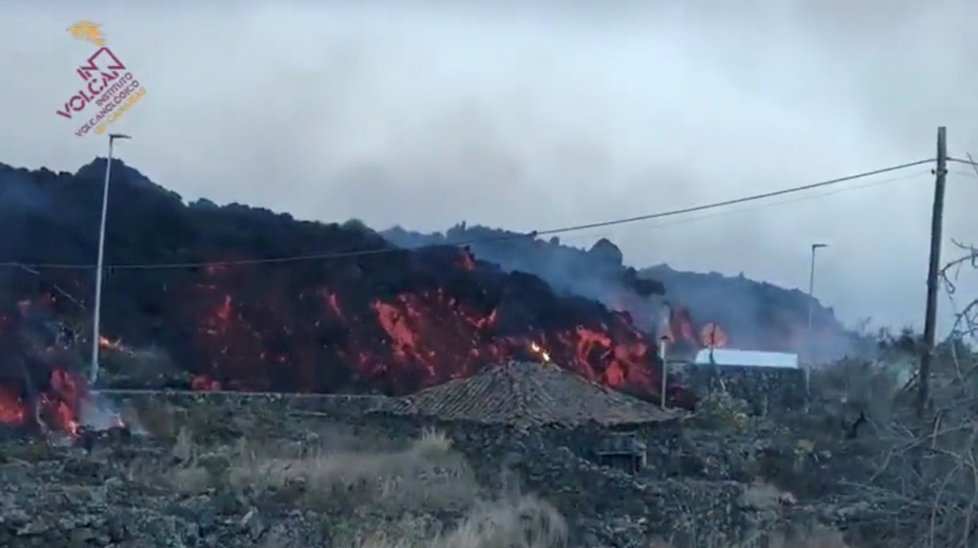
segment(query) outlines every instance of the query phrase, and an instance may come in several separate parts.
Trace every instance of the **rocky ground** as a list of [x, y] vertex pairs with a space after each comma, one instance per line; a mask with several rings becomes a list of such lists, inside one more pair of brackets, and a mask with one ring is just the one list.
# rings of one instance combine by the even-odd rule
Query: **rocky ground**
[[698, 416], [681, 424], [651, 426], [636, 432], [648, 448], [648, 467], [635, 473], [598, 463], [592, 451], [606, 433], [603, 428], [513, 430], [506, 427], [424, 421], [341, 408], [327, 412], [201, 398], [169, 404], [156, 397], [150, 400], [134, 398], [120, 405], [134, 436], [101, 436], [88, 449], [69, 439], [8, 437], [0, 446], [0, 546], [227, 546], [493, 547], [602, 546], [844, 546], [842, 530], [852, 546], [872, 546], [864, 539], [888, 518], [887, 509], [875, 507], [853, 485], [871, 473], [866, 444], [846, 438], [843, 425], [792, 425], [748, 418], [729, 402], [708, 402]]

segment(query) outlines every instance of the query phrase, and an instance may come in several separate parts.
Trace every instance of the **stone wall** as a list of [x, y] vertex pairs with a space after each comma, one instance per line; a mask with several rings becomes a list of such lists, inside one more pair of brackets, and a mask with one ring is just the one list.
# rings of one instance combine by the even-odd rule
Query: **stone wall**
[[[747, 401], [754, 415], [770, 415], [802, 409], [804, 402], [804, 371], [800, 369], [766, 367], [716, 366], [685, 363], [670, 364], [669, 375], [701, 397], [717, 390], [722, 384], [733, 397]], [[106, 390], [99, 392], [115, 402], [161, 400], [180, 405], [191, 405], [205, 401], [225, 407], [246, 406], [259, 404], [278, 408], [335, 413], [343, 415], [385, 410], [390, 399], [383, 396], [359, 395], [287, 394], [225, 392], [206, 392], [130, 390]]]
[[747, 402], [753, 414], [763, 416], [798, 410], [804, 406], [805, 389], [804, 384], [804, 370], [798, 369], [767, 367], [735, 366], [716, 366], [684, 363], [670, 365], [669, 375], [701, 397], [718, 390], [723, 386], [734, 397]]
[[118, 407], [130, 405], [137, 407], [145, 407], [155, 405], [174, 405], [182, 407], [191, 407], [204, 405], [213, 406], [232, 412], [239, 410], [249, 412], [259, 409], [266, 411], [281, 412], [297, 411], [318, 412], [339, 416], [353, 416], [383, 409], [389, 398], [382, 396], [356, 395], [222, 392], [206, 391], [114, 390], [99, 390], [95, 394]]

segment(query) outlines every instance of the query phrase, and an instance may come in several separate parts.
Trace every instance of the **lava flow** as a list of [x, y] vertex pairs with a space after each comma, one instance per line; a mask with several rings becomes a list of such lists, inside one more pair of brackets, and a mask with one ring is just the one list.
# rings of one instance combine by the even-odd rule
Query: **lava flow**
[[[475, 262], [463, 249], [433, 248], [418, 252], [390, 255], [369, 265], [346, 265], [324, 272], [319, 286], [297, 287], [290, 271], [272, 270], [259, 278], [241, 269], [212, 267], [201, 272], [203, 280], [186, 289], [179, 302], [192, 303], [197, 324], [192, 338], [194, 362], [203, 363], [193, 379], [194, 389], [303, 392], [378, 391], [389, 394], [404, 394], [451, 379], [472, 375], [486, 365], [512, 359], [553, 362], [593, 380], [651, 399], [657, 396], [660, 384], [653, 340], [633, 326], [628, 317], [585, 299], [558, 297], [539, 278], [519, 273], [505, 273]], [[356, 277], [346, 274], [355, 268]]]
[[48, 386], [49, 390], [41, 393], [38, 400], [38, 416], [43, 424], [55, 427], [72, 435], [77, 435], [80, 424], [78, 420], [80, 403], [86, 394], [85, 386], [73, 373], [60, 369], [56, 369], [52, 371]]
[[0, 386], [0, 425], [18, 427], [30, 430], [54, 429], [73, 436], [78, 434], [80, 423], [78, 419], [81, 403], [87, 394], [84, 384], [73, 372], [62, 369], [53, 369], [48, 379], [41, 387], [41, 391], [33, 397], [23, 384], [11, 382]]
[[[463, 248], [441, 246], [407, 251], [394, 248], [375, 233], [358, 226], [305, 223], [238, 205], [187, 207], [177, 197], [149, 195], [159, 189], [123, 183], [114, 188], [120, 203], [141, 204], [114, 210], [108, 238], [115, 262], [132, 262], [146, 256], [211, 266], [158, 269], [108, 269], [103, 284], [101, 316], [104, 335], [101, 382], [110, 387], [310, 393], [377, 393], [399, 395], [475, 373], [491, 364], [510, 360], [549, 361], [590, 379], [657, 402], [661, 385], [655, 338], [637, 328], [627, 313], [612, 311], [592, 300], [557, 293], [539, 277], [520, 272], [509, 272], [479, 259]], [[65, 323], [80, 326], [72, 331], [86, 333], [92, 295], [90, 273], [63, 269], [30, 273], [13, 270], [0, 272], [0, 313], [17, 314], [19, 323], [27, 320], [13, 303], [25, 301], [25, 311], [53, 300], [55, 310], [41, 318], [43, 338], [55, 335]], [[78, 337], [71, 359], [36, 352], [35, 345], [11, 336], [1, 356], [16, 356], [10, 363], [0, 363], [0, 385], [7, 387], [2, 400], [51, 405], [77, 396], [54, 370], [79, 371], [89, 343]], [[248, 261], [265, 256], [325, 253], [338, 255], [329, 259], [257, 264]], [[153, 349], [152, 365], [140, 356], [118, 351], [120, 339], [131, 349]], [[143, 231], [147, 214], [169, 224], [166, 229]], [[24, 229], [44, 230], [47, 225], [28, 217], [21, 219]], [[57, 241], [62, 251], [78, 239], [67, 235]], [[36, 253], [9, 243], [14, 256]], [[54, 344], [45, 338], [41, 348]]]
[[80, 405], [87, 395], [86, 385], [69, 365], [73, 362], [73, 350], [59, 321], [52, 320], [58, 313], [61, 298], [52, 293], [42, 292], [36, 299], [19, 299], [12, 308], [0, 309], [0, 424], [30, 430], [54, 429], [72, 435], [78, 434]]

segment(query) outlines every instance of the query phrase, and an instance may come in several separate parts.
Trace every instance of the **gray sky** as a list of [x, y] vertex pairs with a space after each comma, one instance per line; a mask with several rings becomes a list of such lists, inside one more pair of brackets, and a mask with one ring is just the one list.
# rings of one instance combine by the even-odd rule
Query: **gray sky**
[[[220, 203], [238, 201], [328, 222], [358, 217], [376, 228], [443, 229], [461, 220], [518, 230], [549, 228], [675, 208], [783, 188], [933, 156], [936, 125], [948, 125], [950, 154], [978, 153], [978, 4], [959, 1], [598, 2], [453, 2], [333, 2], [169, 2], [157, 7], [137, 2], [4, 0], [0, 6], [3, 83], [0, 87], [0, 162], [73, 171], [104, 151], [104, 138], [74, 136], [78, 124], [54, 114], [80, 85], [74, 70], [94, 48], [71, 38], [64, 29], [81, 18], [100, 22], [111, 46], [149, 92], [114, 128], [136, 137], [119, 148], [123, 160], [188, 199], [206, 196]], [[617, 242], [635, 267], [667, 262], [676, 268], [744, 275], [790, 287], [807, 287], [809, 243], [829, 242], [819, 259], [817, 292], [848, 324], [870, 316], [876, 324], [921, 323], [933, 178], [923, 165], [898, 174], [854, 183], [848, 192], [821, 191], [680, 219], [615, 227], [562, 236], [564, 242], [586, 246], [602, 236]], [[978, 179], [966, 166], [951, 165], [944, 235], [974, 242], [978, 233]], [[978, 272], [961, 290], [978, 294]]]

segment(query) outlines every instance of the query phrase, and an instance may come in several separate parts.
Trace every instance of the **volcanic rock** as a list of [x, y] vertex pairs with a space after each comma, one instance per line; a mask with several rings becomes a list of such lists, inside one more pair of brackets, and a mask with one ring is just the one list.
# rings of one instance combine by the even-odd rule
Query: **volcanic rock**
[[[542, 547], [663, 546], [657, 540], [669, 539], [674, 547], [763, 545], [778, 546], [846, 546], [840, 542], [815, 544], [800, 542], [764, 543], [763, 537], [783, 526], [801, 527], [813, 520], [872, 540], [852, 547], [904, 546], [876, 533], [878, 528], [892, 529], [892, 516], [907, 511], [907, 498], [884, 496], [885, 487], [863, 488], [878, 472], [878, 450], [839, 435], [818, 436], [820, 421], [807, 416], [792, 428], [758, 419], [738, 433], [691, 428], [691, 421], [641, 424], [627, 427], [647, 448], [649, 465], [636, 472], [602, 464], [593, 451], [612, 429], [592, 422], [573, 428], [512, 428], [498, 422], [440, 421], [435, 418], [351, 410], [363, 397], [196, 392], [176, 393], [133, 391], [112, 394], [115, 405], [165, 414], [181, 434], [174, 439], [161, 435], [134, 436], [130, 444], [96, 444], [92, 452], [26, 438], [0, 441], [0, 546], [224, 546], [228, 547], [389, 546], [446, 548], [463, 545], [426, 542], [465, 523], [505, 527], [508, 521], [469, 521], [484, 515], [480, 508], [519, 510], [523, 493], [548, 503], [565, 518], [570, 542], [531, 544]], [[572, 398], [585, 416], [613, 413], [607, 407], [633, 408], [629, 401], [601, 399], [602, 387], [576, 381], [555, 367], [519, 363], [494, 367], [468, 380], [451, 382], [460, 390], [494, 379], [519, 385], [498, 392], [521, 395], [526, 402], [550, 401], [555, 410]], [[245, 417], [251, 426], [231, 438], [212, 429]], [[350, 490], [347, 478], [365, 469], [378, 482]], [[354, 541], [382, 531], [387, 543], [367, 544]], [[930, 515], [930, 501], [922, 501], [911, 516]], [[499, 542], [488, 546], [525, 546], [529, 544]], [[438, 393], [435, 387], [414, 397]], [[473, 390], [472, 399], [486, 398]]]
[[[714, 272], [708, 274], [676, 270], [664, 264], [640, 270], [638, 276], [662, 283], [668, 296], [687, 310], [700, 325], [715, 323], [722, 327], [729, 339], [729, 345], [734, 348], [795, 353], [808, 349], [817, 350], [819, 359], [827, 362], [865, 351], [865, 344], [872, 342], [845, 328], [832, 310], [798, 289], [789, 290], [769, 283], [753, 281], [742, 274], [735, 276], [727, 276]], [[808, 328], [809, 312], [811, 316], [812, 327]]]
[[[661, 297], [669, 301], [674, 312], [688, 311], [697, 325], [692, 334], [698, 342], [701, 328], [709, 322], [719, 323], [729, 337], [729, 346], [736, 348], [784, 352], [798, 352], [804, 342], [814, 337], [813, 346], [821, 348], [821, 359], [829, 360], [848, 351], [858, 351], [864, 341], [839, 322], [832, 309], [824, 307], [800, 291], [787, 289], [739, 276], [678, 271], [663, 265], [638, 270], [624, 265], [621, 251], [612, 243], [602, 237], [588, 250], [562, 244], [556, 236], [548, 241], [527, 237], [511, 231], [461, 223], [442, 233], [423, 234], [397, 227], [381, 232], [386, 239], [407, 248], [465, 242], [477, 258], [495, 263], [507, 270], [518, 270], [540, 276], [559, 292], [580, 295], [599, 300], [613, 309], [627, 311], [639, 325], [649, 329], [657, 329], [655, 316], [660, 313]], [[813, 311], [813, 332], [808, 335], [807, 318], [810, 303]]]
[[[533, 359], [539, 353], [593, 381], [655, 400], [661, 387], [655, 340], [627, 315], [588, 298], [558, 293], [539, 277], [523, 272], [508, 272], [453, 245], [401, 250], [361, 223], [328, 224], [298, 221], [287, 215], [236, 204], [217, 207], [211, 202], [185, 203], [181, 197], [154, 184], [137, 171], [119, 162], [113, 177], [106, 232], [106, 262], [102, 306], [102, 386], [112, 388], [189, 388], [211, 390], [402, 395], [479, 371], [488, 364], [517, 359]], [[0, 231], [25, 237], [0, 240], [0, 261], [31, 265], [69, 263], [78, 268], [0, 268], [0, 350], [12, 359], [0, 360], [0, 423], [23, 422], [24, 407], [40, 396], [66, 404], [55, 409], [69, 423], [78, 390], [58, 391], [62, 378], [74, 379], [92, 342], [84, 340], [93, 294], [91, 263], [96, 254], [104, 159], [73, 174], [18, 170], [0, 164]], [[28, 350], [26, 340], [41, 349], [57, 348], [64, 358]]]
[[549, 425], [573, 426], [589, 423], [595, 423], [606, 426], [660, 422], [678, 418], [679, 414], [589, 381], [556, 365], [525, 362], [510, 362], [491, 367], [470, 378], [454, 380], [399, 399], [389, 407], [396, 413], [435, 417], [444, 420], [454, 420], [511, 425], [518, 428], [525, 428]]

